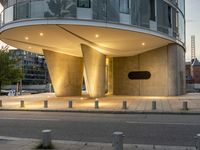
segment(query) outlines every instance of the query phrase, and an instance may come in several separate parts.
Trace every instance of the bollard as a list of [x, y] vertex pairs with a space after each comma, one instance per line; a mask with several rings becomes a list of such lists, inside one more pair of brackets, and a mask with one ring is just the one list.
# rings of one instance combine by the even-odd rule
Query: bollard
[[200, 134], [197, 134], [195, 137], [195, 145], [197, 150], [200, 150]]
[[46, 99], [44, 102], [44, 108], [48, 108], [48, 101]]
[[188, 110], [188, 103], [189, 102], [185, 101], [183, 103], [183, 110]]
[[2, 100], [0, 100], [0, 107], [2, 107]]
[[156, 101], [152, 101], [152, 110], [156, 110]]
[[113, 150], [123, 150], [123, 140], [124, 136], [123, 132], [114, 132], [112, 135], [112, 144]]
[[52, 145], [51, 140], [51, 130], [43, 130], [42, 133], [42, 148], [47, 148], [51, 147], [51, 143]]
[[72, 101], [68, 101], [68, 108], [73, 108], [73, 102]]
[[20, 107], [23, 108], [24, 108], [24, 101], [20, 101]]
[[95, 109], [98, 109], [99, 107], [99, 101], [97, 100], [95, 100]]
[[122, 109], [127, 109], [127, 101], [123, 101], [123, 104]]

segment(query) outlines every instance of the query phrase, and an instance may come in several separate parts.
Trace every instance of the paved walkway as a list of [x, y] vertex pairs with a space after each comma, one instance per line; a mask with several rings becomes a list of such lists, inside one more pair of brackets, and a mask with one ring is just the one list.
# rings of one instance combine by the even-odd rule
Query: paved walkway
[[[45, 94], [40, 94], [28, 95], [8, 97], [9, 96], [1, 96], [0, 101], [2, 101], [2, 107], [0, 107], [1, 110], [24, 110], [59, 111], [74, 111], [97, 112], [103, 112], [134, 113], [200, 113], [200, 93], [196, 94], [188, 94], [183, 96], [173, 97], [153, 97], [131, 96], [108, 96], [98, 99], [99, 103], [99, 109], [94, 109], [95, 103], [95, 99], [89, 99], [86, 95], [81, 97], [61, 97], [57, 98], [54, 93], [43, 93]], [[182, 110], [184, 100], [188, 102], [189, 110]], [[122, 110], [122, 105], [123, 101], [127, 101], [128, 110]], [[157, 110], [152, 110], [152, 101], [156, 101], [157, 106]], [[68, 108], [68, 101], [73, 100], [73, 108]], [[44, 101], [48, 99], [48, 108], [44, 108]], [[20, 106], [20, 101], [24, 101], [24, 106], [22, 109]]]
[[[111, 144], [105, 143], [90, 143], [92, 142], [86, 143], [82, 142], [68, 141], [53, 141], [53, 144], [56, 150], [113, 150], [113, 148]], [[0, 149], [3, 150], [34, 150], [40, 144], [40, 140], [32, 139], [15, 138], [5, 137], [0, 137]], [[128, 144], [124, 145], [124, 150], [196, 150], [196, 148], [194, 147], [187, 147], [175, 146], [171, 146], [147, 145], [139, 145], [131, 144]]]

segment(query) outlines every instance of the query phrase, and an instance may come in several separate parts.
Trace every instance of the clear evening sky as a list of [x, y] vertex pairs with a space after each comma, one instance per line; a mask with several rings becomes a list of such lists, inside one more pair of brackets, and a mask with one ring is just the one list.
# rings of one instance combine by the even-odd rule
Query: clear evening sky
[[191, 35], [195, 35], [196, 41], [196, 56], [199, 60], [200, 58], [200, 12], [199, 14], [200, 8], [200, 0], [185, 0], [186, 10], [186, 52], [186, 60], [190, 60], [191, 58]]
[[[195, 35], [196, 39], [196, 57], [200, 59], [200, 12], [200, 0], [185, 0], [186, 10], [186, 61], [189, 61], [191, 57], [191, 35]], [[2, 8], [0, 5], [0, 10], [2, 10]]]

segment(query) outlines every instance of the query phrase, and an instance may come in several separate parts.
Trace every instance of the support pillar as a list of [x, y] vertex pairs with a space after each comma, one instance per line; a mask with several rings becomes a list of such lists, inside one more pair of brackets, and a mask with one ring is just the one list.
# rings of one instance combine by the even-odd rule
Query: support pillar
[[81, 95], [82, 90], [83, 74], [83, 62], [82, 58], [77, 57], [64, 54], [56, 52], [49, 51], [47, 50], [43, 50], [48, 68], [49, 72], [52, 82], [56, 96], [62, 97], [67, 96], [77, 96]]
[[94, 98], [99, 97], [101, 97], [105, 95], [105, 59], [106, 59], [105, 55], [102, 54], [96, 50], [86, 45], [82, 44], [81, 45], [83, 55], [83, 59], [84, 63], [85, 73], [84, 75], [86, 84], [86, 88], [90, 97]]

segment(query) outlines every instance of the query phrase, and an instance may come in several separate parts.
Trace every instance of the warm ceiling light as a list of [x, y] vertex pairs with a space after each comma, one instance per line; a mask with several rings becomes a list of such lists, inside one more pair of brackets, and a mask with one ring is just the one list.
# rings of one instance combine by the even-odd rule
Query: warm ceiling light
[[29, 37], [25, 37], [25, 40], [29, 40]]
[[140, 44], [143, 46], [145, 46], [147, 44], [143, 42], [143, 43]]
[[95, 38], [99, 38], [99, 34], [95, 34]]
[[40, 36], [44, 36], [44, 32], [43, 34], [41, 31]]
[[31, 49], [33, 47], [29, 46], [28, 49]]

